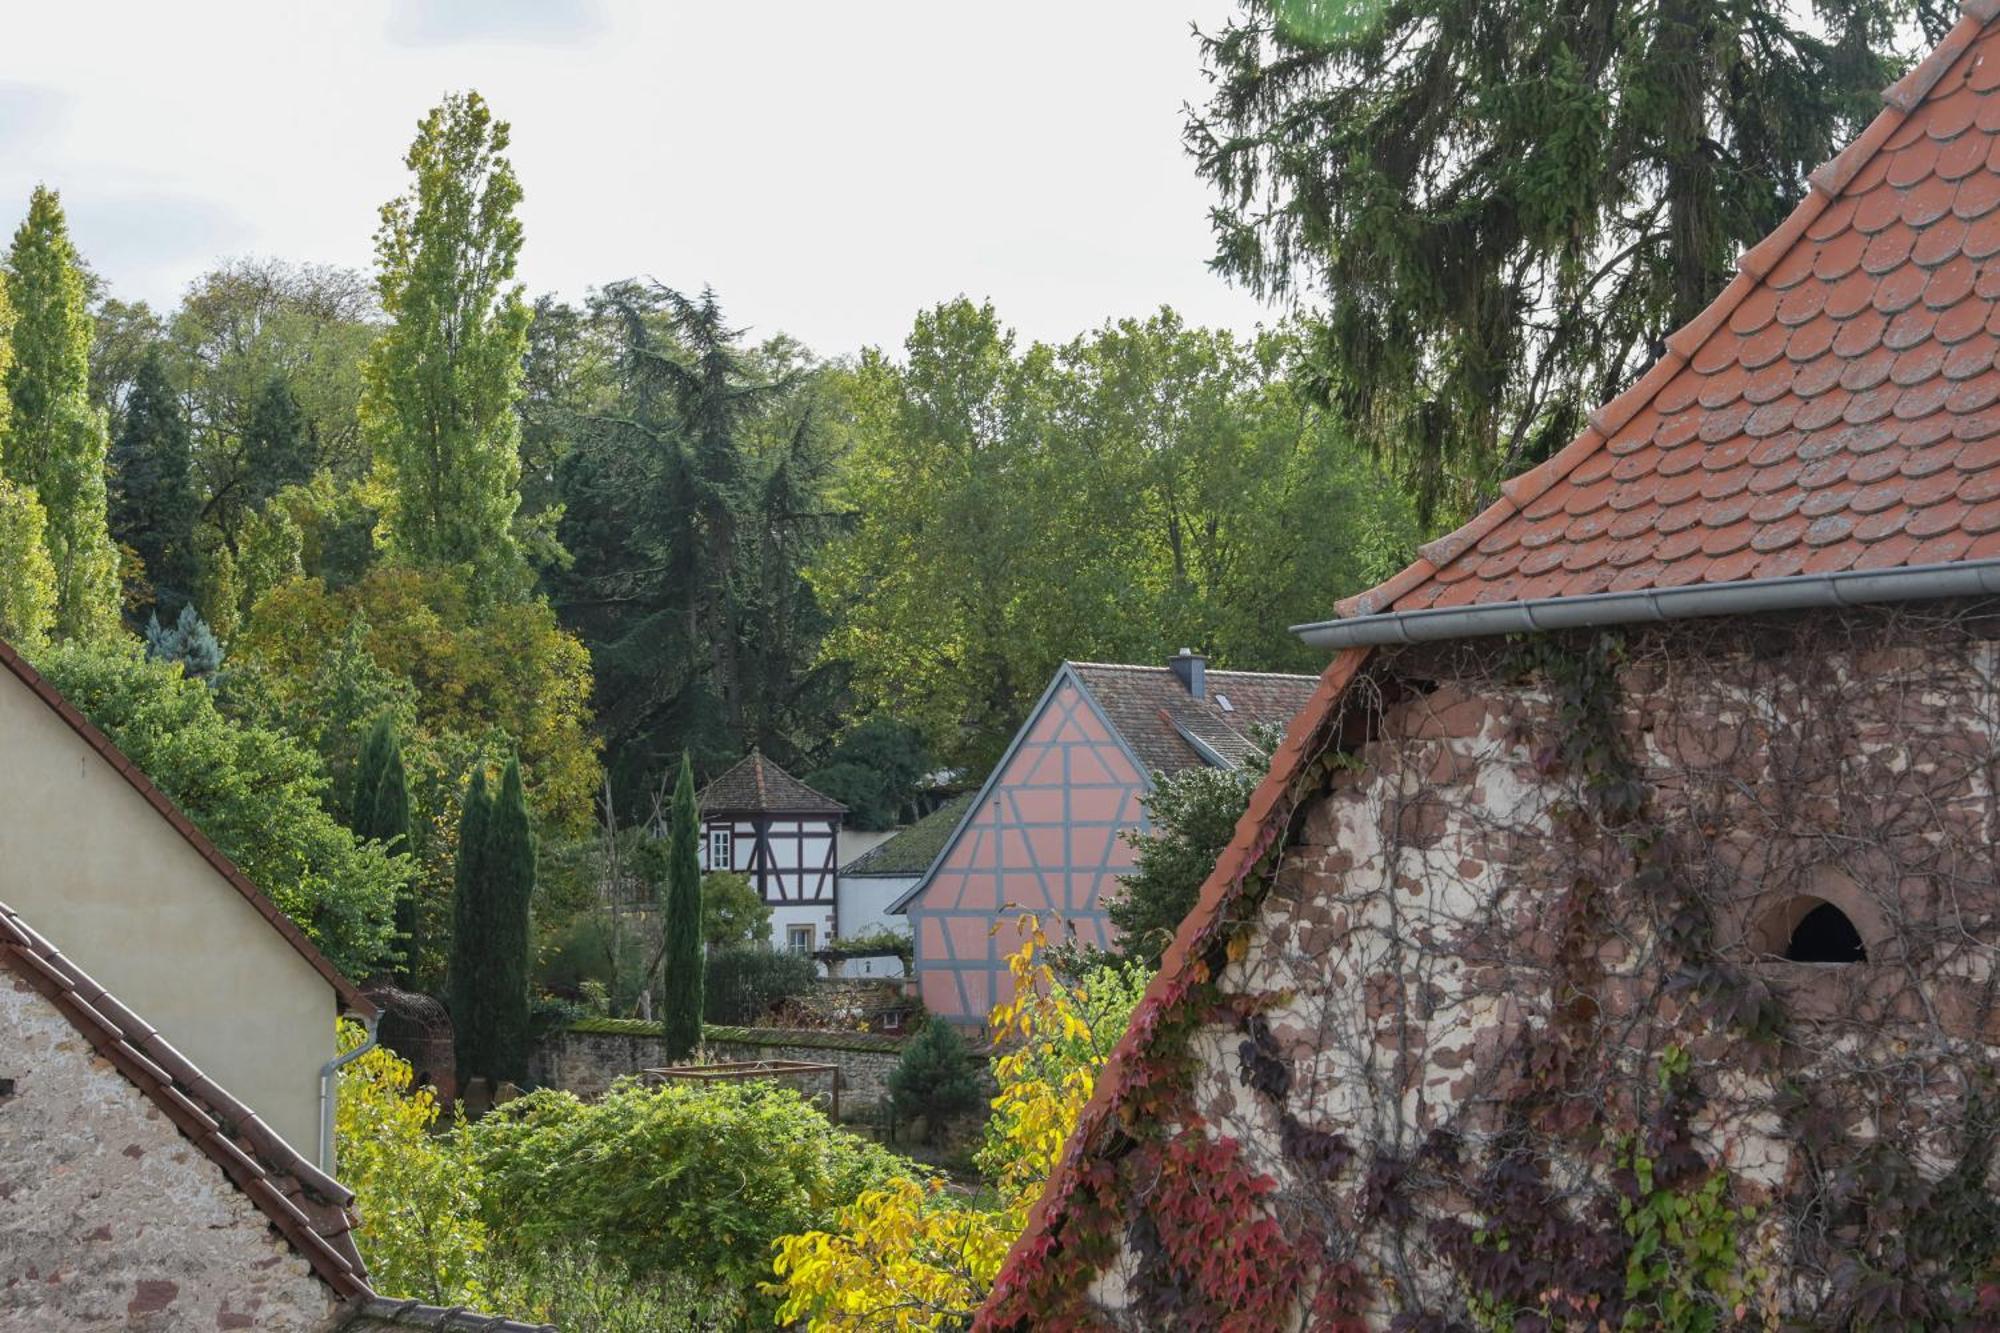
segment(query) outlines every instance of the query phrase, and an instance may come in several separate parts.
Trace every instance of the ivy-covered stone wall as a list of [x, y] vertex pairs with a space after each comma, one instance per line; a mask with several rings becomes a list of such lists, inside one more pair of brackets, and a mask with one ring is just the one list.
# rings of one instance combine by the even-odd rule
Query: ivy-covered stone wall
[[[1041, 1326], [1471, 1329], [1993, 1328], [2000, 1322], [2000, 1213], [1994, 1195], [2000, 811], [2000, 627], [1991, 605], [1686, 623], [1641, 631], [1383, 653], [1352, 688], [1282, 845], [1266, 859], [1226, 935], [1131, 1072], [1115, 1145], [1096, 1144], [1052, 1243], [1029, 1256], [984, 1326]], [[1787, 962], [1787, 948], [1824, 948], [1827, 935], [1794, 932], [1819, 904], [1832, 903], [1858, 935], [1865, 962]]]

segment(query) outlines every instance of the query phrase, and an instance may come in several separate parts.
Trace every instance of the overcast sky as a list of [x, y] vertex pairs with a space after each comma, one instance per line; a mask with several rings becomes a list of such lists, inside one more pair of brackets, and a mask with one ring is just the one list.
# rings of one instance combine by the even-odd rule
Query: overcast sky
[[9, 230], [37, 179], [61, 189], [79, 245], [118, 295], [171, 306], [189, 279], [225, 256], [257, 254], [366, 267], [377, 207], [404, 187], [401, 158], [420, 114], [446, 90], [477, 88], [514, 127], [514, 160], [525, 190], [522, 276], [531, 291], [579, 296], [587, 287], [636, 273], [688, 288], [715, 285], [733, 318], [760, 336], [783, 328], [828, 355], [902, 340], [918, 308], [961, 294], [987, 299], [1026, 336], [1062, 340], [1108, 319], [1172, 304], [1193, 322], [1248, 329], [1269, 313], [1209, 272], [1208, 193], [1180, 148], [1181, 104], [1204, 94], [1190, 22], [1218, 26], [1232, 0], [650, 0], [375, 0], [371, 3], [65, 3], [14, 8], [0, 57], [0, 214]]

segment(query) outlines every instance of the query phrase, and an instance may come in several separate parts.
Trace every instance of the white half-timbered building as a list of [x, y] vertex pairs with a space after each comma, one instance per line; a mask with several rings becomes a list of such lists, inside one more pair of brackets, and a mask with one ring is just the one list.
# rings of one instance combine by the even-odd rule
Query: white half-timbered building
[[702, 862], [704, 870], [730, 870], [746, 876], [772, 911], [773, 947], [809, 953], [827, 946], [838, 934], [838, 841], [846, 807], [791, 776], [755, 749], [745, 759], [710, 782], [698, 800], [703, 826]]

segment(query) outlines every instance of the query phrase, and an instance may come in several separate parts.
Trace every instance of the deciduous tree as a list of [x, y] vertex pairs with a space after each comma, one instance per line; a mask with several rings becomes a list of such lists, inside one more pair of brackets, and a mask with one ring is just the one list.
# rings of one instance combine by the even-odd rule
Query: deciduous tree
[[0, 572], [0, 637], [23, 652], [34, 653], [46, 645], [55, 619], [56, 574], [45, 544], [45, 514], [32, 488], [15, 484], [0, 475]]
[[397, 557], [418, 566], [467, 565], [504, 595], [525, 591], [525, 572], [512, 527], [520, 501], [519, 423], [516, 411], [531, 315], [514, 277], [523, 232], [516, 213], [522, 193], [507, 152], [510, 134], [476, 92], [450, 95], [423, 119], [405, 161], [412, 178], [410, 191], [383, 206], [376, 241], [378, 294], [391, 323], [367, 360], [362, 416], [389, 499], [382, 523]]
[[330, 784], [314, 752], [278, 729], [227, 718], [218, 707], [213, 690], [184, 674], [179, 664], [146, 659], [129, 641], [99, 645], [57, 645], [35, 659], [43, 674], [126, 754], [350, 977], [366, 977], [385, 958], [393, 938], [393, 905], [406, 871], [401, 863], [357, 839], [327, 811]]

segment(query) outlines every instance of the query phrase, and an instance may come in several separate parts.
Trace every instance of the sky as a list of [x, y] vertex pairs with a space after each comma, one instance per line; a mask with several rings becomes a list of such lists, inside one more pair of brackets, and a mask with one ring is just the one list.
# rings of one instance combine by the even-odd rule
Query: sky
[[164, 4], [64, 2], [13, 11], [0, 61], [0, 220], [19, 214], [38, 180], [61, 190], [78, 246], [118, 296], [170, 307], [191, 279], [225, 257], [256, 255], [367, 268], [378, 207], [405, 188], [402, 158], [419, 117], [447, 91], [477, 88], [512, 126], [526, 237], [520, 275], [530, 292], [579, 297], [591, 286], [636, 275], [691, 291], [710, 284], [753, 338], [784, 330], [828, 356], [901, 343], [919, 309], [961, 295], [990, 300], [1025, 339], [1065, 340], [1106, 321], [1173, 305], [1191, 322], [1247, 330], [1275, 314], [1208, 271], [1210, 194], [1181, 148], [1182, 104], [1205, 96], [1191, 23], [1218, 28], [1233, 0], [452, 0]]

